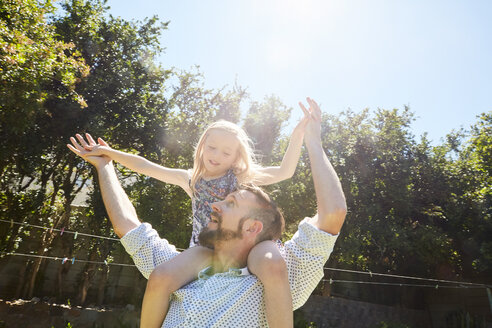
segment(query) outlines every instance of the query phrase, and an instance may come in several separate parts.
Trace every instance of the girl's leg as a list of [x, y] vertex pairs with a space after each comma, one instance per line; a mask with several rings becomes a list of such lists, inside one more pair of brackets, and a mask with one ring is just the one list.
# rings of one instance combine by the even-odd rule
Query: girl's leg
[[251, 251], [248, 258], [248, 267], [251, 272], [255, 274], [264, 285], [264, 289], [266, 312], [268, 324], [270, 328], [285, 327], [293, 327], [293, 308], [292, 297], [288, 277], [286, 264], [277, 247], [273, 241], [263, 241], [255, 246]]
[[205, 247], [197, 246], [186, 250], [172, 259], [156, 267], [149, 277], [142, 305], [140, 328], [160, 328], [168, 311], [169, 301], [170, 295], [175, 291], [191, 281], [197, 278], [199, 272], [208, 265], [210, 264], [212, 252], [213, 251]]

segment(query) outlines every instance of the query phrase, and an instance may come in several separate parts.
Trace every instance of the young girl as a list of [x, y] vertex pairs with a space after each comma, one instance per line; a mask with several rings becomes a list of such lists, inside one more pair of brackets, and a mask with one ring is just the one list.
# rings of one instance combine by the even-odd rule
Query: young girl
[[[156, 267], [149, 278], [142, 305], [141, 328], [161, 327], [169, 307], [169, 298], [172, 293], [197, 277], [199, 272], [210, 263], [212, 250], [198, 245], [198, 234], [209, 223], [212, 203], [221, 200], [243, 183], [253, 183], [257, 185], [269, 185], [289, 178], [294, 174], [301, 151], [305, 126], [310, 115], [301, 106], [305, 115], [293, 131], [289, 145], [280, 166], [272, 167], [260, 167], [254, 162], [251, 141], [243, 129], [235, 124], [225, 121], [219, 121], [210, 125], [201, 136], [196, 147], [193, 170], [167, 168], [151, 162], [139, 156], [125, 153], [111, 148], [101, 139], [98, 146], [86, 146], [87, 155], [104, 155], [137, 172], [182, 187], [192, 199], [193, 217], [193, 230], [190, 243], [191, 247], [171, 260]], [[254, 247], [248, 256], [248, 269], [257, 276], [264, 286], [266, 314], [269, 327], [293, 327], [292, 301], [285, 263], [274, 241], [263, 241]]]

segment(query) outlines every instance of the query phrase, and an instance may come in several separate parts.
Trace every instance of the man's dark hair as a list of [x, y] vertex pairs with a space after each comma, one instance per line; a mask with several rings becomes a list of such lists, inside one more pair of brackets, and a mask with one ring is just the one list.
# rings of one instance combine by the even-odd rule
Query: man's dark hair
[[239, 189], [250, 191], [255, 195], [260, 208], [251, 209], [248, 215], [251, 218], [259, 221], [263, 223], [263, 229], [257, 237], [257, 243], [267, 240], [276, 240], [280, 238], [285, 226], [285, 221], [283, 215], [277, 206], [261, 188], [253, 185], [242, 185]]

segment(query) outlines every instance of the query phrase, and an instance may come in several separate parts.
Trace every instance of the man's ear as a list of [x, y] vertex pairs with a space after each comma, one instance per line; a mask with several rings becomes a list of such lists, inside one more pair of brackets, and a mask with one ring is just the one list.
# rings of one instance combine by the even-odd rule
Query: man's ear
[[247, 222], [247, 226], [245, 223], [245, 231], [256, 235], [260, 234], [263, 229], [263, 224], [261, 221], [253, 219], [248, 219]]

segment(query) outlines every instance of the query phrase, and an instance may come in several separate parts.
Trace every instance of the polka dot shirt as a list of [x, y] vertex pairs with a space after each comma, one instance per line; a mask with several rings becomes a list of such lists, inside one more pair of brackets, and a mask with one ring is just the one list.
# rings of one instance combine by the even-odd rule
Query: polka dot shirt
[[[206, 268], [200, 272], [198, 279], [186, 285], [172, 294], [168, 313], [162, 327], [268, 327], [263, 296], [263, 286], [256, 276], [249, 274], [247, 268], [237, 269], [231, 269], [227, 272], [211, 274], [211, 268]], [[318, 283], [323, 277], [323, 267], [332, 251], [337, 237], [318, 229], [309, 223], [309, 218], [305, 218], [299, 225], [299, 229], [291, 240], [287, 241], [280, 251], [286, 262], [291, 289], [294, 309], [298, 308], [304, 304]], [[156, 231], [146, 222], [122, 236], [121, 242], [134, 261], [141, 273], [148, 278], [155, 267], [179, 254], [175, 247], [159, 237]]]

